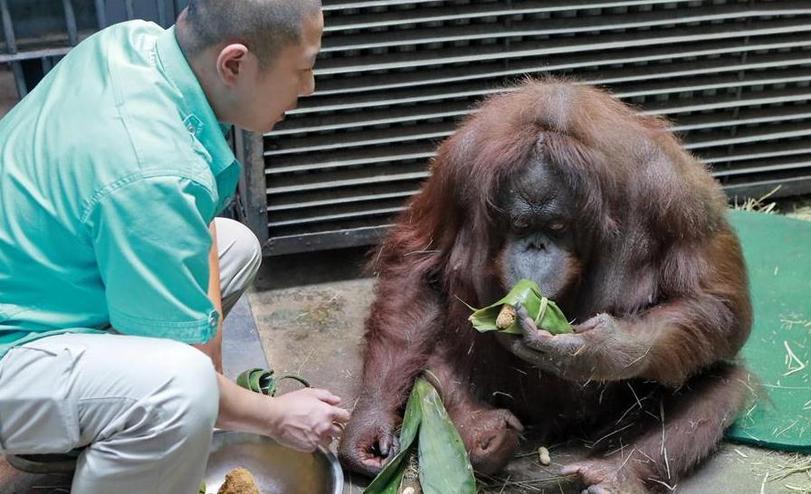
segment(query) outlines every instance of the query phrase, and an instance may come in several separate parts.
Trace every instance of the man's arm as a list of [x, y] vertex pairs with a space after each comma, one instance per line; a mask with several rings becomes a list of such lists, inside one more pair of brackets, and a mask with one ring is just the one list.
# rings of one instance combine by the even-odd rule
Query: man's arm
[[340, 436], [344, 425], [349, 420], [349, 412], [337, 406], [341, 399], [324, 389], [307, 388], [273, 397], [250, 391], [240, 387], [222, 375], [217, 374], [220, 397], [219, 413], [216, 426], [225, 430], [249, 432], [270, 436], [282, 444], [303, 451], [312, 451], [319, 445], [326, 447], [331, 443], [332, 439]]
[[222, 330], [224, 318], [221, 301], [219, 262], [216, 225], [212, 222], [209, 228], [212, 244], [209, 254], [209, 273], [208, 294], [215, 308], [221, 316], [214, 336], [209, 342], [195, 346], [210, 357], [218, 374], [218, 386], [220, 394], [220, 410], [216, 426], [224, 429], [249, 432], [268, 435], [293, 448], [310, 451], [320, 444], [328, 447], [332, 438], [340, 434], [342, 426], [336, 425], [345, 423], [349, 416], [348, 412], [336, 406], [340, 403], [340, 398], [323, 389], [306, 389], [273, 398], [241, 388], [222, 374]]
[[220, 411], [216, 425], [224, 429], [250, 432], [268, 435], [291, 447], [307, 451], [314, 449], [319, 444], [328, 446], [332, 438], [341, 434], [341, 424], [348, 420], [348, 412], [336, 406], [341, 399], [324, 389], [307, 389], [273, 398], [243, 389], [222, 375], [222, 330], [224, 318], [221, 301], [219, 262], [216, 225], [212, 222], [209, 228], [212, 244], [209, 254], [209, 273], [208, 294], [215, 308], [221, 316], [214, 337], [207, 343], [195, 346], [210, 357], [218, 374], [218, 385], [220, 393]]
[[194, 346], [208, 355], [211, 359], [217, 372], [222, 374], [223, 370], [222, 363], [222, 331], [224, 316], [222, 309], [220, 285], [219, 255], [218, 250], [216, 225], [213, 220], [209, 227], [212, 242], [209, 254], [209, 272], [208, 295], [220, 316], [216, 332], [212, 339], [205, 343]]
[[[213, 332], [217, 335], [199, 348], [210, 356], [217, 369], [221, 369], [221, 323], [213, 326], [213, 310], [221, 311], [216, 231], [205, 223], [215, 205], [209, 191], [194, 181], [172, 176], [156, 176], [129, 182], [99, 198], [84, 220], [96, 251], [100, 274], [104, 282], [111, 325], [124, 334], [198, 342]], [[218, 376], [219, 414], [217, 424], [226, 429], [250, 430], [269, 435], [285, 445], [307, 450], [326, 443], [341, 430], [339, 425], [348, 420], [348, 412], [336, 406], [338, 398], [324, 390], [304, 389], [273, 398], [244, 390], [220, 374]], [[160, 205], [160, 221], [154, 221], [154, 215], [144, 213], [143, 204]]]

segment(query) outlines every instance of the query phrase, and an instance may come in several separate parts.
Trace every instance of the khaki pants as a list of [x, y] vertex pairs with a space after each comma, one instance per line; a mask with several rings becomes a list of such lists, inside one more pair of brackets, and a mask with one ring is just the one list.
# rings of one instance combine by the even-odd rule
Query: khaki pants
[[[214, 423], [217, 417], [219, 396], [215, 373], [209, 358], [191, 346], [171, 340], [109, 334], [98, 335], [64, 334], [44, 338], [10, 350], [0, 362], [0, 451], [12, 454], [64, 453], [81, 446], [87, 446], [79, 457], [72, 487], [75, 494], [195, 494], [204, 471]], [[244, 226], [234, 221], [217, 218], [223, 311], [227, 313], [254, 278], [261, 261], [261, 251], [254, 235]]]

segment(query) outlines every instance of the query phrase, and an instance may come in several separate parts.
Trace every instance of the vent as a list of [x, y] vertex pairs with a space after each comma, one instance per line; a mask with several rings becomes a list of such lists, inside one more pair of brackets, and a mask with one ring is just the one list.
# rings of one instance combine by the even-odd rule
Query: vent
[[4, 114], [20, 98], [24, 97], [49, 70], [76, 44], [99, 29], [112, 24], [132, 19], [144, 19], [156, 22], [163, 26], [171, 25], [176, 15], [188, 0], [153, 0], [147, 1], [125, 0], [0, 0], [0, 21], [2, 25], [2, 37], [0, 43], [0, 71], [0, 115]]
[[566, 0], [346, 1], [324, 0], [326, 30], [316, 72], [316, 91], [259, 143], [263, 157], [264, 184], [255, 179], [253, 203], [266, 213], [254, 223], [268, 225], [266, 251], [271, 255], [373, 243], [429, 174], [427, 166], [438, 143], [449, 134], [474, 105], [490, 94], [512, 88], [525, 76], [559, 75], [606, 87], [643, 112], [667, 116], [690, 150], [705, 160], [731, 197], [761, 196], [779, 185], [778, 196], [811, 193], [811, 4], [806, 0], [693, 0], [689, 1], [633, 0]]
[[[240, 192], [243, 218], [266, 244], [266, 254], [282, 254], [374, 243], [429, 174], [427, 166], [437, 146], [475, 105], [490, 94], [511, 89], [525, 76], [559, 75], [606, 87], [643, 112], [667, 116], [690, 150], [704, 159], [732, 198], [758, 197], [780, 186], [775, 196], [811, 194], [811, 3], [807, 0], [357, 0], [323, 0], [326, 28], [316, 73], [317, 90], [267, 136], [236, 133], [236, 144], [247, 170]], [[168, 26], [187, 0], [0, 0], [0, 114], [15, 103], [76, 43], [99, 28], [125, 19], [144, 18]]]

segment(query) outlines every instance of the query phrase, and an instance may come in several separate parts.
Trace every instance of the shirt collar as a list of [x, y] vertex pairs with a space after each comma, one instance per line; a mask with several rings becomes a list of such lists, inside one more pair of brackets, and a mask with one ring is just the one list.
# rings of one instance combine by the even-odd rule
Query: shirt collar
[[208, 101], [204, 92], [179, 46], [176, 39], [174, 25], [159, 35], [157, 42], [157, 57], [165, 75], [179, 90], [181, 97], [179, 104], [184, 126], [206, 149], [212, 157], [211, 168], [213, 173], [217, 175], [237, 161], [225, 136], [228, 127], [218, 121]]

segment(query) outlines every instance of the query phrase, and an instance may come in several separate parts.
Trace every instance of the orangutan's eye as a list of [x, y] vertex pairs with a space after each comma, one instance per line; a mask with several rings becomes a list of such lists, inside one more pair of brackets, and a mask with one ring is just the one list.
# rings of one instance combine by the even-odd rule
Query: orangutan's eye
[[529, 223], [527, 219], [524, 217], [518, 217], [513, 219], [513, 226], [515, 230], [521, 231], [525, 230], [529, 227]]

